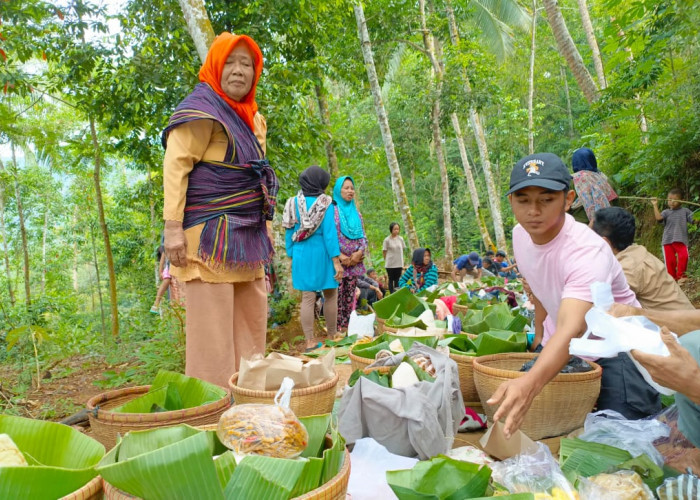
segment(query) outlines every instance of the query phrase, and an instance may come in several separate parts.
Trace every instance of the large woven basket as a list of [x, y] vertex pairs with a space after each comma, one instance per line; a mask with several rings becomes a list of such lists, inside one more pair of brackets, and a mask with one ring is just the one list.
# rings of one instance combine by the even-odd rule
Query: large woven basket
[[[323, 414], [331, 412], [335, 401], [336, 393], [336, 387], [340, 376], [335, 372], [334, 377], [326, 382], [321, 384], [304, 388], [292, 390], [290, 405], [290, 409], [299, 417]], [[232, 392], [235, 404], [258, 403], [269, 404], [273, 404], [277, 391], [262, 391], [245, 389], [236, 385], [238, 380], [238, 371], [229, 379], [229, 386]]]
[[[350, 472], [350, 455], [346, 447], [343, 464], [339, 472], [327, 482], [316, 489], [312, 490], [301, 496], [292, 498], [292, 500], [345, 500], [346, 498]], [[103, 486], [105, 500], [141, 500], [140, 498], [124, 492], [97, 477], [101, 481], [100, 494]], [[93, 500], [93, 497], [84, 497], [87, 499]]]
[[375, 360], [373, 359], [361, 357], [354, 354], [350, 351], [348, 355], [350, 359], [351, 363], [351, 367], [353, 372], [358, 369], [362, 370], [363, 369], [374, 362]]
[[101, 476], [97, 476], [87, 483], [81, 488], [58, 500], [101, 500], [103, 497], [103, 482]]
[[468, 306], [462, 305], [456, 303], [451, 307], [453, 307], [453, 311], [454, 315], [467, 313], [466, 312], [468, 311]]
[[458, 370], [460, 387], [465, 406], [471, 406], [480, 405], [479, 397], [474, 380], [473, 365], [474, 356], [461, 355], [452, 353], [450, 353], [449, 357], [456, 362]]
[[90, 399], [86, 404], [89, 411], [89, 419], [93, 437], [103, 444], [108, 451], [116, 444], [117, 435], [122, 435], [129, 431], [141, 430], [178, 425], [184, 423], [194, 426], [217, 422], [220, 416], [231, 404], [231, 394], [229, 389], [224, 397], [216, 401], [192, 408], [154, 413], [124, 413], [109, 411], [148, 392], [150, 386], [139, 386], [105, 392]]
[[[534, 440], [563, 435], [582, 426], [586, 416], [593, 408], [599, 396], [602, 371], [601, 367], [595, 363], [590, 363], [594, 369], [584, 373], [559, 374], [551, 380], [533, 400], [520, 428], [527, 436]], [[484, 411], [492, 422], [496, 407], [485, 403], [502, 383], [526, 375], [518, 371], [524, 363], [532, 359], [536, 355], [532, 353], [505, 353], [474, 358], [473, 362], [474, 380]]]
[[380, 324], [380, 326], [381, 332], [396, 333], [398, 330], [398, 328], [393, 327], [389, 326], [384, 322]]

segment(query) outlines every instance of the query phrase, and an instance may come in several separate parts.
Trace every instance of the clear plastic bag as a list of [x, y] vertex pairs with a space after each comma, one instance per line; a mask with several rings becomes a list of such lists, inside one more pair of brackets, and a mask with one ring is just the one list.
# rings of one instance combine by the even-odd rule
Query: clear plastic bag
[[609, 474], [599, 474], [590, 478], [580, 478], [578, 484], [578, 489], [581, 500], [654, 500], [654, 495], [647, 485], [643, 482], [640, 476], [632, 471], [624, 470]]
[[512, 493], [536, 493], [543, 494], [542, 498], [553, 498], [574, 500], [578, 498], [576, 491], [563, 474], [557, 462], [553, 457], [548, 447], [542, 443], [536, 443], [536, 447], [526, 452], [503, 461], [490, 464], [493, 480], [503, 485]]
[[634, 457], [644, 454], [648, 455], [659, 467], [663, 466], [665, 460], [653, 444], [657, 439], [670, 436], [670, 428], [665, 424], [654, 419], [644, 420], [627, 420], [623, 415], [611, 410], [604, 410], [587, 415], [584, 425], [584, 433], [578, 437], [583, 440], [605, 444], [626, 450]]
[[220, 441], [228, 448], [238, 454], [254, 454], [280, 458], [294, 458], [300, 455], [306, 448], [308, 444], [308, 434], [304, 426], [289, 408], [289, 402], [294, 381], [285, 377], [279, 391], [276, 396], [274, 405], [264, 404], [250, 404], [234, 405], [221, 415], [217, 429], [217, 435]]

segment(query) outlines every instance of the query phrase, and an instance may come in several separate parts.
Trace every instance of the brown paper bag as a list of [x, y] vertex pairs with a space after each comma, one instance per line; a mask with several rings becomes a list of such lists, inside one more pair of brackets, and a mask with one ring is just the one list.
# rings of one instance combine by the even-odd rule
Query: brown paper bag
[[274, 391], [278, 390], [284, 377], [289, 377], [295, 382], [294, 389], [300, 389], [324, 383], [334, 377], [335, 352], [333, 348], [324, 356], [305, 363], [301, 359], [279, 353], [271, 353], [264, 359], [241, 360], [237, 385], [242, 388], [253, 390], [268, 391]]
[[512, 434], [509, 440], [506, 438], [503, 432], [504, 425], [500, 422], [495, 422], [482, 437], [479, 442], [482, 448], [485, 452], [498, 459], [503, 460], [525, 452], [532, 447], [537, 446], [529, 437], [519, 430]]

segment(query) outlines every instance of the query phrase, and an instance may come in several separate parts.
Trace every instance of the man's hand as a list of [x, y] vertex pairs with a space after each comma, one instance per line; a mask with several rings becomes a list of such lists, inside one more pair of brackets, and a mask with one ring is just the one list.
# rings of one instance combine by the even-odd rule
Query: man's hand
[[513, 433], [519, 429], [532, 402], [532, 401], [539, 391], [537, 386], [529, 375], [524, 376], [502, 383], [487, 402], [487, 404], [492, 405], [500, 404], [494, 416], [494, 422], [506, 417], [504, 432], [506, 438], [510, 438]]
[[171, 264], [177, 267], [187, 267], [187, 243], [181, 221], [166, 220], [164, 230], [164, 246], [166, 257], [170, 260]]
[[662, 327], [661, 336], [670, 353], [669, 357], [645, 353], [637, 350], [632, 350], [631, 353], [636, 360], [646, 368], [654, 381], [663, 386], [686, 395], [696, 403], [700, 404], [700, 367], [690, 353], [677, 341], [666, 327]]
[[381, 300], [383, 297], [383, 295], [379, 287], [373, 287], [371, 288], [375, 291], [377, 298], [377, 299]]

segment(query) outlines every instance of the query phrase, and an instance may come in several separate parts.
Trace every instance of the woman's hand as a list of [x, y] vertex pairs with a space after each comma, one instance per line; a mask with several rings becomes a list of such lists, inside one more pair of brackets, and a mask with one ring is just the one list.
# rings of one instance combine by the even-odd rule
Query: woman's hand
[[170, 260], [171, 264], [177, 267], [187, 267], [187, 244], [184, 231], [182, 226], [182, 222], [168, 220], [165, 221], [164, 236], [164, 246], [166, 257]]
[[333, 259], [333, 262], [335, 273], [334, 279], [338, 282], [342, 281], [344, 271], [340, 261], [337, 257], [336, 259]]
[[339, 257], [339, 261], [342, 266], [345, 267], [350, 267], [354, 264], [351, 263], [351, 257], [341, 253]]
[[354, 252], [353, 252], [350, 257], [352, 265], [356, 265], [363, 261], [364, 257], [364, 253], [363, 250], [358, 250]]

